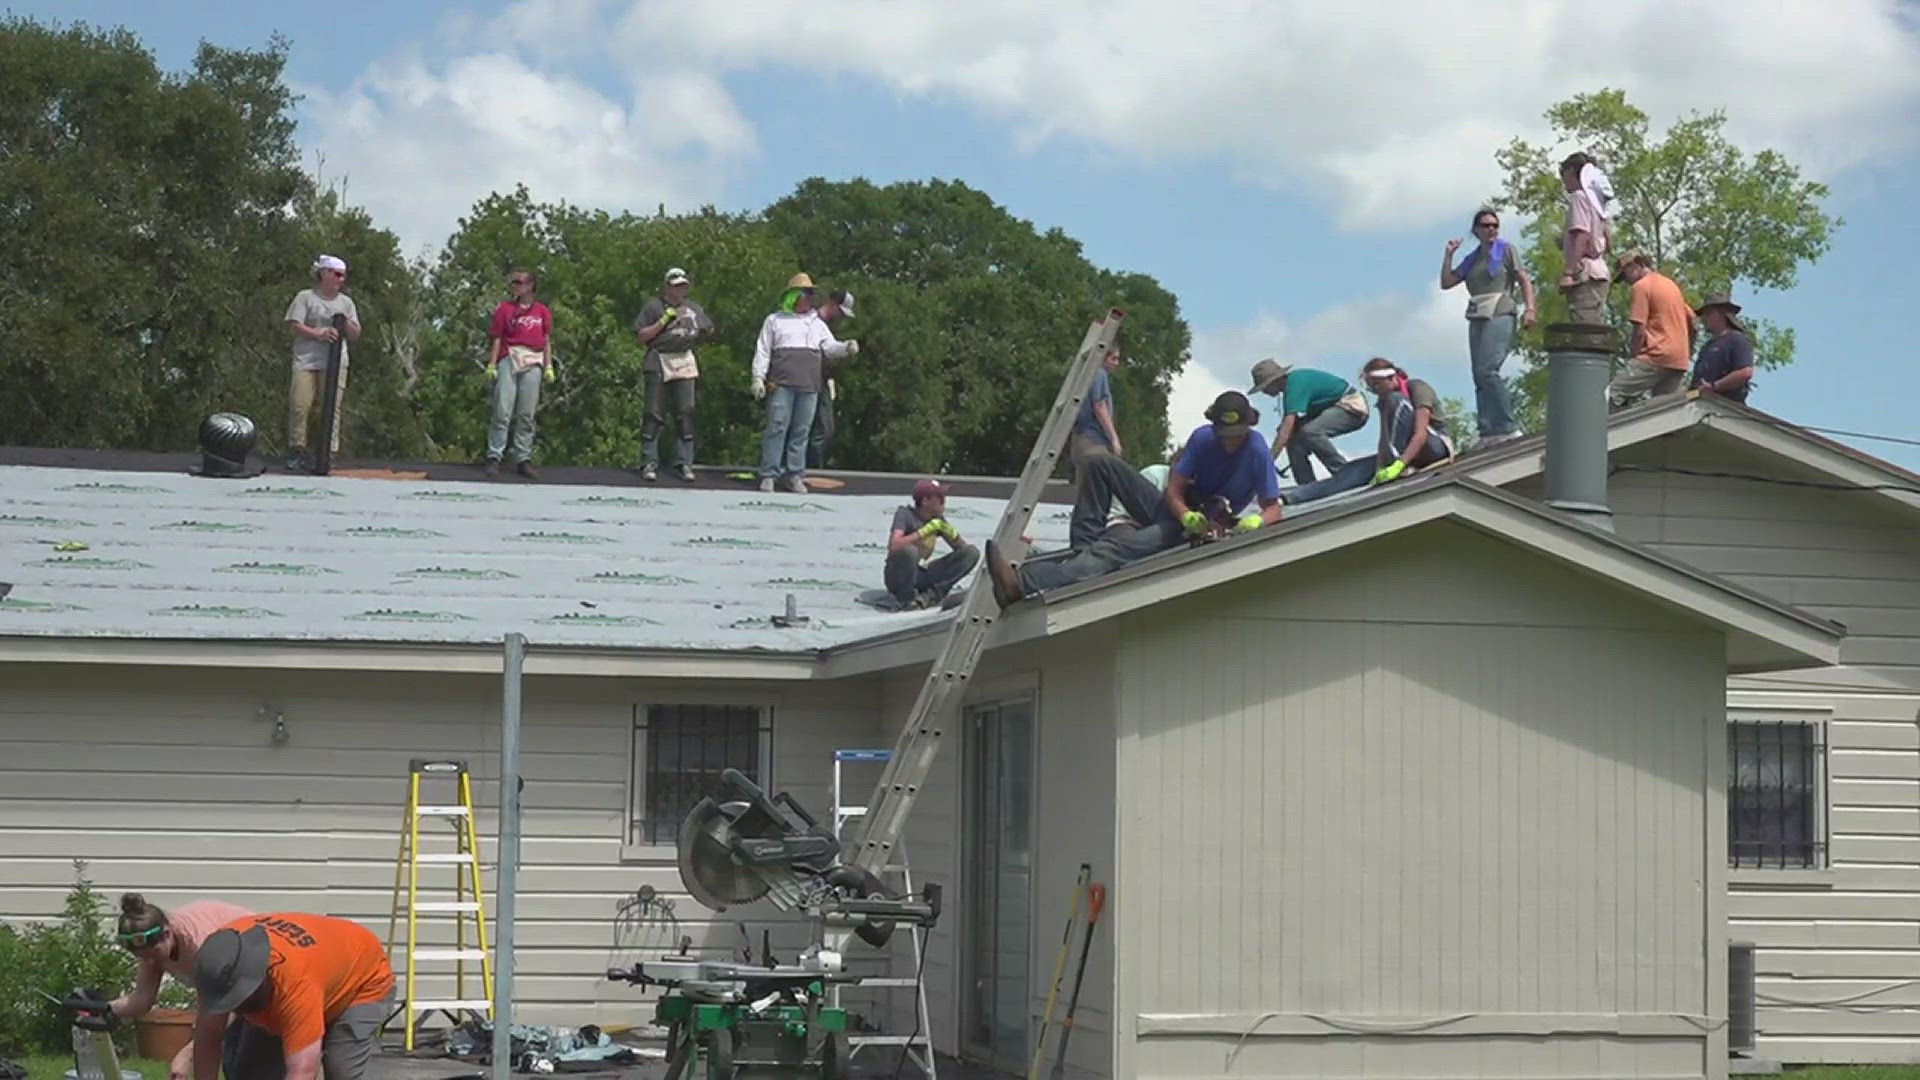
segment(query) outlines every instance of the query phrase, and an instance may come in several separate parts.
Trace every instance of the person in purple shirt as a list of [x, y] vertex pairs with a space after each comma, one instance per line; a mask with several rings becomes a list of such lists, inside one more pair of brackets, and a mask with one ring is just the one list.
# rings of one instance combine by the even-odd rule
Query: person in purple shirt
[[1730, 293], [1710, 294], [1706, 302], [1695, 310], [1711, 335], [1710, 340], [1700, 348], [1690, 381], [1690, 387], [1744, 404], [1751, 390], [1754, 350], [1751, 335], [1739, 315], [1742, 308], [1731, 300]]
[[[1255, 428], [1261, 418], [1243, 393], [1231, 391], [1221, 394], [1205, 414], [1209, 423], [1194, 430], [1171, 468], [1164, 493], [1136, 469], [1117, 456], [1099, 455], [1087, 462], [1079, 482], [1068, 556], [1031, 559], [1016, 569], [992, 539], [986, 543], [986, 563], [996, 599], [1003, 608], [1026, 597], [1097, 576], [1196, 539], [1256, 530], [1280, 521], [1279, 481], [1269, 445]], [[1104, 521], [1113, 502], [1118, 501], [1131, 519], [1150, 523], [1139, 528], [1102, 534], [1087, 525]]]

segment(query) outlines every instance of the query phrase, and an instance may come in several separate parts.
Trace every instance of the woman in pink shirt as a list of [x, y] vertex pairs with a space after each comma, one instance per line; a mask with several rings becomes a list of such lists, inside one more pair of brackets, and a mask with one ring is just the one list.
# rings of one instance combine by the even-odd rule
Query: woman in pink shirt
[[551, 338], [554, 320], [548, 307], [536, 299], [537, 279], [531, 271], [515, 270], [508, 276], [509, 299], [496, 307], [491, 318], [488, 366], [493, 383], [491, 415], [487, 438], [485, 474], [490, 478], [497, 475], [507, 451], [510, 428], [513, 435], [511, 456], [518, 460], [517, 471], [529, 480], [538, 478], [531, 461], [537, 407], [543, 378], [549, 381], [554, 377]]
[[[131, 1019], [146, 1015], [155, 1005], [163, 976], [170, 975], [182, 985], [191, 988], [199, 946], [207, 937], [229, 923], [254, 913], [235, 905], [210, 899], [187, 902], [169, 913], [147, 902], [140, 893], [127, 893], [122, 895], [116, 940], [133, 954], [137, 964], [134, 989], [109, 1003], [113, 1016]], [[170, 1065], [172, 1076], [190, 1076], [193, 1046], [189, 1043]]]

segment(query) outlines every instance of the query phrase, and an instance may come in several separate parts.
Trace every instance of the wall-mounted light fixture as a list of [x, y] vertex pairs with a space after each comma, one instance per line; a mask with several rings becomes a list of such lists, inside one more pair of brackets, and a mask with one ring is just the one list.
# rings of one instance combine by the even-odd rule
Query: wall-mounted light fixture
[[290, 735], [285, 720], [283, 712], [275, 706], [269, 705], [262, 705], [258, 711], [258, 718], [262, 720], [271, 720], [273, 725], [270, 737], [272, 742], [276, 744], [284, 744], [289, 741]]

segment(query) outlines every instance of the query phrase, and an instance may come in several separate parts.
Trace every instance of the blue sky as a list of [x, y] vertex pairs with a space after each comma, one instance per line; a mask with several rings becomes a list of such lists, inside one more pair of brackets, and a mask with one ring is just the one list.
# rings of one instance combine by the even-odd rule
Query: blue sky
[[[1919, 303], [1907, 237], [1920, 234], [1915, 121], [1920, 119], [1920, 23], [1910, 2], [1844, 0], [1767, 9], [1737, 3], [1610, 2], [1601, 27], [1574, 5], [1388, 2], [1343, 12], [1302, 0], [1193, 0], [1170, 27], [1164, 6], [1139, 0], [888, 4], [848, 0], [794, 19], [792, 4], [743, 0], [700, 10], [659, 0], [524, 0], [503, 4], [342, 0], [300, 12], [231, 0], [0, 2], [11, 14], [127, 26], [171, 69], [187, 65], [199, 40], [256, 47], [278, 30], [293, 43], [288, 79], [302, 94], [300, 141], [415, 250], [433, 247], [479, 194], [524, 180], [536, 195], [616, 208], [761, 207], [805, 176], [964, 179], [1039, 226], [1065, 228], [1098, 264], [1150, 273], [1176, 292], [1195, 333], [1195, 362], [1176, 390], [1174, 428], [1197, 422], [1198, 407], [1264, 355], [1350, 374], [1366, 357], [1383, 352], [1451, 394], [1470, 399], [1461, 295], [1438, 293], [1435, 280], [1441, 249], [1496, 181], [1491, 152], [1509, 136], [1543, 137], [1542, 109], [1569, 94], [1614, 85], [1664, 123], [1692, 109], [1728, 108], [1733, 135], [1747, 148], [1779, 147], [1833, 187], [1829, 209], [1847, 220], [1832, 249], [1788, 294], [1740, 294], [1749, 311], [1798, 329], [1799, 362], [1763, 378], [1753, 403], [1798, 423], [1920, 439], [1908, 389], [1912, 334], [1893, 319]], [[1920, 470], [1920, 447], [1845, 439], [1877, 455]]]

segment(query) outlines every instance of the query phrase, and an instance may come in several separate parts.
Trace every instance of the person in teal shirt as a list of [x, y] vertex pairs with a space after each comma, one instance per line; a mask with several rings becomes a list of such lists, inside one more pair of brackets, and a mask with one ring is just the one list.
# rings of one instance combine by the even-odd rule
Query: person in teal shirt
[[1270, 394], [1280, 399], [1282, 418], [1270, 448], [1275, 457], [1286, 451], [1294, 484], [1308, 484], [1317, 478], [1311, 461], [1315, 457], [1334, 475], [1348, 462], [1332, 442], [1337, 437], [1364, 427], [1369, 410], [1364, 396], [1349, 381], [1327, 372], [1311, 369], [1296, 369], [1269, 359], [1258, 362], [1252, 369], [1252, 392]]

